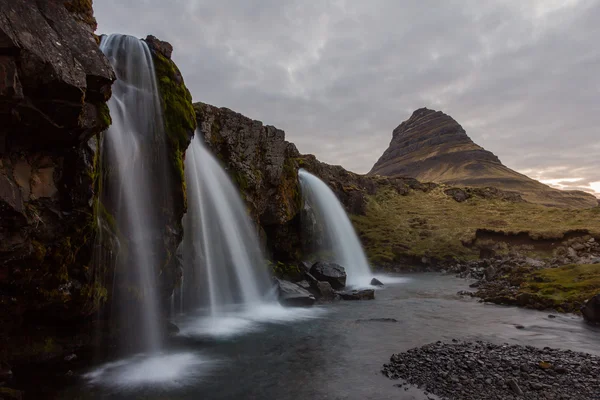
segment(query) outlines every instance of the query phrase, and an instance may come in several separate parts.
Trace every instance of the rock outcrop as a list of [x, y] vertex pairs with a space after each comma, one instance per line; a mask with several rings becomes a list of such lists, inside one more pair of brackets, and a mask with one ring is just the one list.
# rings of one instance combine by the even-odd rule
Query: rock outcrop
[[[552, 188], [504, 166], [497, 156], [474, 143], [467, 135], [461, 125], [449, 116], [439, 111], [422, 108], [415, 111], [409, 119], [401, 123], [393, 132], [393, 137], [389, 147], [375, 164], [369, 174], [387, 176], [407, 176], [421, 180], [454, 185], [478, 187], [494, 187], [521, 195], [526, 201], [550, 206], [592, 208], [598, 205], [598, 201], [593, 195], [578, 191], [563, 191]], [[454, 193], [458, 202], [466, 199], [461, 193]]]
[[194, 103], [199, 131], [205, 138], [207, 144], [223, 163], [228, 173], [237, 184], [247, 205], [249, 213], [259, 227], [261, 235], [265, 240], [270, 258], [286, 262], [300, 259], [302, 248], [307, 246], [310, 239], [301, 233], [302, 204], [297, 172], [299, 168], [303, 168], [322, 179], [335, 193], [349, 214], [364, 214], [368, 195], [374, 195], [380, 188], [389, 187], [399, 194], [406, 195], [413, 189], [426, 192], [437, 186], [434, 184], [422, 183], [412, 178], [392, 178], [363, 176], [347, 171], [343, 167], [330, 165], [320, 162], [312, 155], [301, 155], [295, 145], [285, 140], [285, 133], [281, 130], [244, 116], [227, 108], [219, 108], [203, 103]]
[[590, 299], [581, 307], [581, 311], [583, 316], [586, 321], [597, 324], [600, 324], [600, 293]]
[[[177, 249], [183, 238], [183, 231], [182, 218], [187, 209], [186, 186], [184, 168], [184, 156], [196, 128], [196, 120], [191, 95], [178, 68], [171, 58], [173, 46], [150, 35], [144, 39], [152, 53], [158, 87], [161, 98], [167, 147], [166, 168], [168, 175], [166, 182], [169, 186], [165, 193], [156, 193], [157, 197], [161, 196], [165, 197], [165, 203], [161, 210], [164, 230], [159, 234], [162, 238], [156, 246], [160, 251], [164, 267], [160, 274], [160, 280], [162, 297], [166, 299], [172, 294], [174, 286], [179, 284], [182, 276], [179, 259], [175, 256]], [[156, 189], [163, 191], [161, 187], [157, 185]], [[160, 168], [166, 167], [160, 164]]]
[[23, 361], [47, 358], [60, 353], [63, 345], [54, 338], [58, 324], [74, 324], [97, 311], [107, 297], [107, 290], [91, 266], [92, 245], [97, 227], [95, 221], [98, 168], [98, 135], [110, 125], [110, 117], [106, 103], [111, 94], [111, 86], [115, 76], [110, 64], [99, 49], [88, 18], [85, 22], [80, 15], [91, 13], [91, 9], [65, 7], [64, 2], [13, 0], [0, 0], [0, 306], [1, 326], [0, 361], [17, 359]]
[[315, 277], [319, 281], [324, 281], [329, 283], [333, 289], [343, 289], [346, 285], [347, 275], [343, 267], [335, 263], [321, 262], [317, 262], [311, 267], [310, 274]]

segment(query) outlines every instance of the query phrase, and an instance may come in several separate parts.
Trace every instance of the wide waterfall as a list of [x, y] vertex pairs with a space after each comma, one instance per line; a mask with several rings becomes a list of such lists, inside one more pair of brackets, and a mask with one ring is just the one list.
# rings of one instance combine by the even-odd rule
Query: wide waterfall
[[323, 231], [328, 248], [320, 250], [331, 250], [333, 254], [333, 261], [341, 265], [346, 269], [348, 285], [368, 285], [372, 277], [370, 268], [360, 242], [344, 209], [332, 190], [320, 179], [304, 170], [299, 169], [299, 178], [306, 207], [310, 208], [311, 214], [316, 218], [316, 222]]
[[121, 317], [122, 326], [135, 338], [136, 346], [145, 351], [156, 351], [160, 349], [161, 333], [156, 278], [160, 269], [159, 261], [153, 248], [156, 232], [160, 229], [158, 213], [164, 201], [156, 196], [157, 188], [165, 184], [165, 176], [159, 173], [157, 177], [152, 171], [161, 171], [162, 155], [165, 147], [162, 112], [151, 54], [145, 42], [134, 37], [118, 34], [103, 37], [100, 47], [112, 64], [117, 76], [108, 105], [113, 122], [103, 137], [102, 147], [105, 169], [100, 204], [112, 213], [118, 231], [125, 240], [117, 257], [115, 280], [116, 311]]
[[185, 299], [189, 301], [192, 309], [201, 306], [208, 306], [209, 314], [214, 317], [230, 316], [232, 310], [249, 311], [266, 304], [270, 286], [266, 263], [261, 250], [255, 229], [251, 223], [244, 205], [236, 188], [219, 163], [204, 146], [202, 133], [197, 132], [186, 154], [185, 166], [188, 198], [188, 210], [184, 218], [184, 229], [183, 256], [186, 278]]

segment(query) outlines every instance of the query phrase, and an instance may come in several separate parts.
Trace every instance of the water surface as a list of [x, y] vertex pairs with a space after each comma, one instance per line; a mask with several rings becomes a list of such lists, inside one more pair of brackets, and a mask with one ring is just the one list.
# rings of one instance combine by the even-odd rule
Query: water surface
[[[588, 326], [579, 317], [567, 315], [549, 318], [548, 313], [480, 303], [476, 300], [457, 296], [455, 292], [468, 288], [468, 282], [453, 277], [434, 274], [415, 274], [377, 291], [375, 301], [340, 302], [303, 312], [298, 318], [256, 318], [251, 329], [241, 329], [239, 335], [229, 333], [221, 338], [214, 335], [180, 335], [174, 354], [193, 354], [196, 358], [175, 357], [187, 362], [201, 359], [203, 363], [191, 362], [185, 374], [169, 377], [168, 381], [151, 387], [114, 385], [105, 386], [101, 380], [81, 380], [79, 385], [64, 392], [61, 398], [96, 399], [306, 399], [423, 399], [427, 397], [417, 390], [405, 391], [393, 385], [397, 383], [380, 375], [381, 366], [388, 361], [391, 354], [439, 340], [485, 340], [497, 343], [526, 344], [541, 347], [548, 346], [587, 352], [600, 355], [600, 329]], [[371, 321], [379, 318], [392, 318], [398, 322]], [[515, 325], [523, 325], [525, 329], [517, 329]]]

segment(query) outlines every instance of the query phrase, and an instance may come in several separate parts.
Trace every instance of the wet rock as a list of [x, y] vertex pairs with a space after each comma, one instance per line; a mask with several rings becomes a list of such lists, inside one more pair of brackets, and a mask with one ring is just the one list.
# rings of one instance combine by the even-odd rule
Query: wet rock
[[369, 283], [373, 286], [384, 286], [384, 284], [382, 282], [375, 278], [372, 278], [371, 282]]
[[346, 284], [346, 280], [347, 276], [344, 268], [338, 264], [334, 263], [324, 262], [316, 262], [311, 268], [310, 273], [319, 281], [325, 281], [330, 283], [333, 289], [340, 289], [344, 288]]
[[360, 290], [355, 290], [336, 292], [343, 300], [372, 300], [375, 298], [373, 289], [362, 289]]
[[597, 324], [600, 324], [600, 294], [597, 295], [590, 299], [581, 307], [581, 311], [583, 316], [586, 321]]
[[515, 328], [521, 330], [526, 328], [522, 325], [515, 325]]
[[311, 306], [315, 303], [316, 299], [309, 291], [294, 283], [276, 278], [274, 278], [278, 290], [279, 300], [281, 304], [288, 306], [294, 306], [298, 307], [305, 306]]
[[317, 285], [317, 290], [319, 294], [321, 300], [330, 301], [334, 299], [335, 298], [335, 294], [333, 289], [329, 283], [330, 282], [318, 282]]
[[166, 330], [169, 335], [175, 335], [179, 333], [180, 331], [180, 329], [178, 327], [178, 326], [171, 322], [169, 322], [168, 321]]
[[490, 266], [486, 268], [484, 274], [485, 274], [485, 278], [487, 281], [491, 281], [496, 277], [497, 273], [496, 269], [494, 266]]
[[370, 319], [360, 319], [355, 321], [359, 323], [366, 322], [381, 322], [392, 323], [396, 323], [399, 321], [393, 318], [372, 318]]
[[78, 358], [77, 357], [75, 354], [71, 354], [64, 357], [64, 360], [68, 362], [69, 362], [74, 360]]

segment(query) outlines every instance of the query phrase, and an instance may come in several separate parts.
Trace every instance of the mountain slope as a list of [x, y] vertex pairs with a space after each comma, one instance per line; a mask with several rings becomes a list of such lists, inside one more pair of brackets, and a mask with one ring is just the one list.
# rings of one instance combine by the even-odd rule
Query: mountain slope
[[394, 131], [390, 145], [371, 170], [368, 175], [399, 176], [408, 176], [423, 181], [430, 181], [454, 185], [463, 185], [477, 187], [491, 186], [518, 193], [529, 202], [551, 206], [584, 208], [598, 206], [598, 200], [591, 194], [579, 191], [563, 191], [552, 188], [515, 171], [503, 165], [497, 156], [474, 143], [468, 136], [462, 126], [451, 117], [439, 111], [422, 108], [415, 111], [410, 118], [398, 126]]

